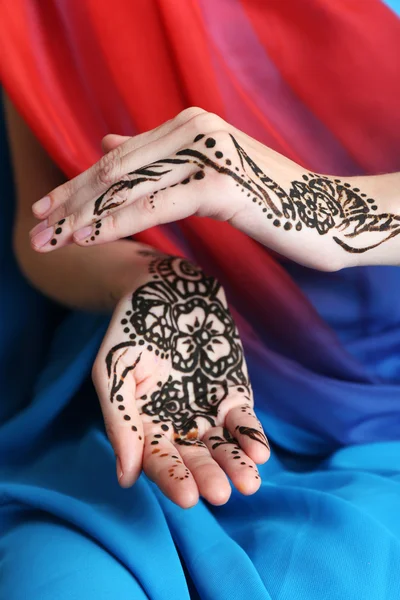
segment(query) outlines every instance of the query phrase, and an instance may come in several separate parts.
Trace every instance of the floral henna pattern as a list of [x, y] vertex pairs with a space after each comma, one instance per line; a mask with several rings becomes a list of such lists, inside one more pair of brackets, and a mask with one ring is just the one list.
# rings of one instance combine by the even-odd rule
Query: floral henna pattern
[[[121, 323], [125, 339], [110, 350], [106, 358], [106, 363], [110, 386], [110, 400], [117, 405], [126, 421], [132, 420], [124, 406], [123, 387], [126, 376], [140, 363], [144, 352], [154, 353], [160, 360], [167, 361], [169, 374], [164, 381], [159, 381], [151, 393], [140, 397], [137, 401], [140, 413], [147, 416], [149, 421], [160, 425], [162, 430], [168, 431], [172, 426], [175, 444], [205, 446], [198, 438], [200, 419], [207, 428], [217, 426], [220, 404], [233, 392], [243, 400], [243, 405], [250, 408], [250, 386], [244, 361], [242, 345], [235, 325], [227, 307], [222, 288], [215, 278], [206, 276], [200, 269], [180, 257], [155, 257], [148, 268], [152, 279], [135, 291]], [[265, 445], [265, 434], [257, 436], [254, 429], [240, 432]]]
[[[374, 200], [349, 183], [312, 173], [303, 173], [301, 181], [292, 181], [287, 191], [266, 175], [240, 145], [234, 136], [230, 135], [232, 148], [228, 155], [217, 148], [217, 142], [214, 138], [200, 134], [194, 139], [192, 147], [178, 151], [174, 157], [157, 161], [150, 165], [127, 174], [124, 179], [114, 184], [94, 202], [94, 215], [99, 216], [108, 211], [125, 203], [126, 199], [120, 195], [123, 190], [132, 188], [149, 181], [162, 181], [162, 177], [177, 167], [188, 164], [195, 164], [199, 170], [176, 185], [184, 185], [204, 179], [209, 169], [231, 178], [242, 193], [246, 194], [249, 200], [259, 206], [265, 217], [270, 220], [273, 226], [288, 231], [301, 231], [304, 227], [315, 230], [318, 234], [323, 235], [334, 229], [339, 233], [332, 239], [346, 251], [352, 253], [362, 253], [376, 247], [400, 233], [400, 215], [388, 213], [375, 214], [378, 208]], [[373, 233], [378, 235], [377, 242], [360, 248], [350, 244], [350, 240], [365, 233]], [[155, 209], [155, 199], [159, 191], [155, 191], [150, 197], [151, 208]], [[168, 189], [164, 186], [160, 191]]]

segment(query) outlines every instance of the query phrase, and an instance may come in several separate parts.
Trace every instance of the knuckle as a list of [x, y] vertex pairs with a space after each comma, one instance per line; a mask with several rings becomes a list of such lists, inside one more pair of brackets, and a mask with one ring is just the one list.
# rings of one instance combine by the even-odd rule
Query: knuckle
[[117, 148], [112, 151], [101, 158], [97, 165], [96, 175], [98, 182], [102, 185], [110, 185], [119, 179], [120, 170], [120, 166], [121, 162], [119, 154], [121, 149]]
[[65, 202], [65, 203], [56, 208], [50, 216], [49, 219], [49, 225], [53, 225], [68, 215], [67, 209], [68, 201]]
[[79, 217], [77, 213], [73, 212], [71, 212], [68, 216], [68, 223], [71, 230], [73, 231], [78, 227], [79, 221]]
[[203, 448], [199, 449], [201, 448], [196, 447], [192, 457], [191, 458], [191, 470], [196, 469], [210, 464], [210, 460], [209, 453], [208, 451], [204, 451]]
[[[154, 207], [153, 201], [150, 194], [145, 194], [147, 195], [142, 196], [139, 201], [139, 209], [148, 212], [150, 215], [153, 211], [153, 205]], [[158, 198], [158, 203], [160, 200], [160, 193], [159, 191]]]
[[188, 107], [179, 113], [176, 118], [179, 122], [185, 122], [201, 114], [206, 113], [206, 111], [205, 110], [198, 107]]
[[117, 213], [111, 212], [107, 215], [107, 224], [108, 228], [111, 232], [115, 232], [118, 231], [118, 218]]
[[223, 120], [217, 115], [214, 113], [205, 112], [196, 115], [191, 121], [192, 125], [197, 133], [203, 133], [204, 131], [208, 133], [222, 129], [223, 125]]
[[219, 148], [221, 148], [225, 150], [230, 147], [232, 146], [232, 141], [231, 136], [228, 130], [220, 127], [219, 128], [215, 128], [211, 134], [214, 139], [216, 140], [218, 147]]

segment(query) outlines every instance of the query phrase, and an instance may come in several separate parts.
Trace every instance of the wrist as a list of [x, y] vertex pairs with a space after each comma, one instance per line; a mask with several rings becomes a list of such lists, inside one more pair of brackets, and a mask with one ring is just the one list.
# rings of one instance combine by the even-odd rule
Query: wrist
[[116, 266], [111, 275], [110, 290], [110, 295], [114, 307], [124, 298], [130, 294], [139, 287], [148, 281], [151, 276], [149, 268], [151, 263], [155, 257], [162, 255], [152, 248], [143, 244], [129, 242], [132, 247], [132, 253], [128, 262], [124, 260]]
[[339, 193], [337, 197], [342, 196], [340, 203], [343, 211], [342, 223], [336, 228], [332, 230], [333, 239], [340, 244], [345, 255], [345, 266], [394, 265], [399, 264], [400, 249], [400, 204], [399, 200], [400, 180], [400, 173], [372, 176], [361, 176], [345, 178], [330, 178], [340, 188], [346, 187], [343, 193]]

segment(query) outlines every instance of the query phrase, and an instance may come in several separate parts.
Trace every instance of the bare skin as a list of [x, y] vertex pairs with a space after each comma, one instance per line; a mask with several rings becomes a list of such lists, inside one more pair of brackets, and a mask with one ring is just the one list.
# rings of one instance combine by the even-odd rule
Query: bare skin
[[[15, 251], [20, 264], [28, 279], [47, 295], [70, 307], [115, 313], [93, 368], [93, 378], [103, 411], [107, 431], [117, 457], [117, 473], [121, 486], [130, 486], [143, 469], [174, 502], [184, 507], [193, 506], [200, 495], [216, 505], [227, 501], [231, 492], [228, 477], [243, 494], [255, 493], [261, 483], [255, 466], [269, 459], [269, 444], [253, 409], [253, 398], [240, 342], [232, 322], [221, 287], [192, 265], [180, 263], [178, 258], [154, 257], [144, 246], [119, 239], [150, 226], [196, 214], [226, 220], [268, 246], [301, 263], [327, 271], [362, 264], [398, 264], [400, 221], [397, 198], [399, 174], [365, 177], [344, 178], [310, 173], [235, 129], [200, 109], [189, 109], [157, 129], [132, 139], [107, 135], [102, 144], [107, 157], [67, 184], [9, 102], [5, 103], [17, 186], [18, 208], [15, 232]], [[213, 361], [205, 361], [202, 347], [204, 338]], [[154, 322], [164, 333], [148, 339]], [[174, 138], [184, 131], [192, 137], [177, 142]], [[216, 189], [220, 194], [217, 206], [210, 201]], [[170, 147], [168, 153], [159, 148], [160, 140]], [[32, 202], [34, 215], [43, 220], [33, 227]], [[171, 279], [180, 283], [170, 289]]]
[[48, 254], [73, 243], [89, 248], [137, 233], [155, 225], [172, 222], [192, 215], [209, 217], [228, 222], [268, 247], [297, 262], [316, 269], [331, 270], [359, 264], [397, 264], [400, 227], [400, 212], [397, 193], [400, 180], [400, 174], [391, 174], [374, 177], [342, 177], [311, 172], [260, 143], [214, 114], [192, 107], [153, 130], [132, 138], [121, 138], [121, 143], [88, 170], [67, 183], [52, 190], [33, 206], [34, 213], [43, 220], [31, 233], [32, 246], [39, 252]]
[[[231, 488], [228, 477], [242, 494], [256, 493], [261, 483], [256, 466], [269, 458], [268, 442], [253, 409], [254, 403], [239, 338], [229, 313], [223, 291], [217, 282], [207, 280], [210, 289], [209, 296], [203, 297], [200, 287], [195, 297], [176, 297], [169, 310], [174, 313], [174, 340], [164, 357], [153, 342], [153, 350], [149, 350], [150, 343], [139, 333], [137, 349], [127, 346], [127, 354], [118, 345], [126, 343], [127, 336], [121, 323], [135, 294], [153, 281], [154, 274], [150, 265], [155, 258], [148, 247], [123, 239], [105, 245], [88, 248], [70, 245], [55, 253], [41, 254], [34, 251], [30, 245], [28, 233], [36, 221], [32, 214], [32, 204], [50, 188], [62, 185], [65, 180], [10, 102], [6, 99], [7, 124], [13, 163], [18, 203], [14, 234], [14, 249], [20, 267], [31, 283], [48, 296], [66, 306], [114, 315], [93, 368], [93, 381], [100, 400], [107, 432], [116, 456], [117, 477], [123, 488], [132, 485], [143, 469], [175, 503], [185, 508], [195, 505], [200, 495], [213, 504], [223, 504], [229, 499]], [[199, 359], [200, 374], [193, 357], [202, 355], [198, 345], [185, 354], [190, 333], [198, 341], [198, 331], [213, 331], [210, 342], [215, 348], [216, 361], [225, 368], [216, 377], [207, 373], [208, 365]], [[171, 376], [182, 406], [172, 417], [170, 405], [149, 409], [142, 397], [156, 395], [171, 382]], [[124, 366], [129, 370], [116, 394], [113, 375], [120, 378]], [[188, 394], [182, 390], [194, 389], [197, 381], [204, 385], [204, 391]], [[192, 417], [184, 426], [179, 410], [186, 415], [189, 405]], [[109, 138], [103, 145], [105, 151], [110, 150], [113, 142]], [[195, 276], [205, 282], [205, 277], [198, 269]], [[231, 382], [221, 387], [217, 378]], [[228, 355], [233, 357], [233, 363], [227, 364], [225, 360]], [[201, 306], [191, 307], [193, 301], [201, 301]], [[136, 368], [131, 369], [140, 354], [141, 358]], [[205, 320], [205, 308], [212, 311]], [[123, 405], [116, 396], [124, 396]], [[191, 318], [195, 327], [191, 333]], [[186, 313], [179, 318], [181, 309]]]

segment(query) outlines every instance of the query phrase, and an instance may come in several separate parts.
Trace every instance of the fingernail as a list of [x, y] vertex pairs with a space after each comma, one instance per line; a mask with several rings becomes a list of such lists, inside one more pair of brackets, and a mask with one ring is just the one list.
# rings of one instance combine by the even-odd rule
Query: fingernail
[[73, 236], [75, 240], [81, 241], [82, 240], [86, 238], [91, 234], [93, 230], [93, 226], [87, 226], [83, 228], [76, 231]]
[[36, 202], [32, 205], [32, 209], [35, 213], [39, 215], [43, 215], [48, 212], [51, 206], [51, 200], [49, 196], [45, 196], [38, 201]]
[[48, 227], [39, 233], [35, 235], [32, 239], [32, 243], [36, 248], [40, 248], [48, 242], [49, 242], [52, 237], [53, 237], [54, 229], [53, 227]]
[[123, 476], [123, 473], [120, 460], [118, 456], [117, 455], [116, 464], [116, 468], [118, 481], [120, 481]]
[[45, 220], [39, 223], [34, 227], [32, 229], [29, 234], [32, 237], [39, 233], [48, 227], [48, 219]]

